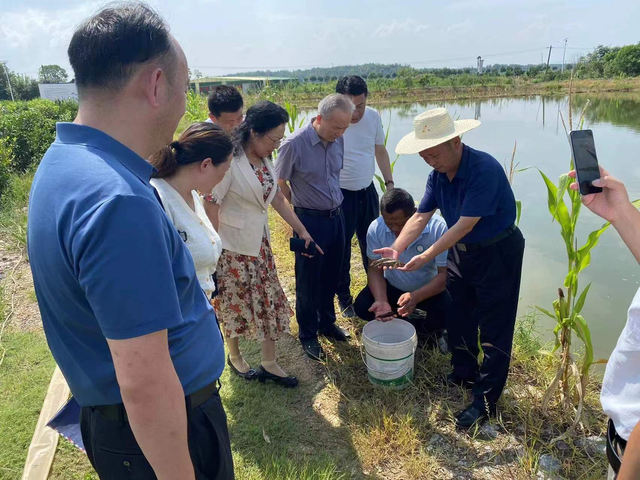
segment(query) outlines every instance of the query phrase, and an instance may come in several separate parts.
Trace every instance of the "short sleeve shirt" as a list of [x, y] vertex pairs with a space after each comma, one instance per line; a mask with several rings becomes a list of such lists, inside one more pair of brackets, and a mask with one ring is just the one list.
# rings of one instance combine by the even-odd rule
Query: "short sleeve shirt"
[[460, 166], [454, 178], [450, 181], [445, 173], [440, 173], [434, 170], [429, 175], [424, 196], [418, 208], [418, 212], [425, 213], [439, 208], [449, 228], [456, 224], [461, 216], [470, 217], [481, 217], [472, 231], [460, 240], [460, 243], [479, 243], [493, 238], [516, 222], [516, 208], [514, 195], [503, 168], [497, 160], [487, 153], [476, 150], [464, 145]]
[[[440, 253], [436, 258], [415, 271], [405, 272], [395, 269], [385, 269], [384, 274], [385, 279], [399, 290], [406, 292], [412, 292], [428, 284], [438, 273], [438, 267], [447, 267], [447, 251]], [[414, 256], [422, 254], [446, 233], [447, 227], [441, 216], [434, 215], [418, 238], [408, 246], [398, 259], [407, 264]], [[369, 227], [367, 235], [367, 255], [369, 259], [376, 260], [382, 255], [372, 253], [375, 250], [391, 246], [397, 237], [386, 225], [382, 216], [373, 221]]]
[[122, 403], [113, 363], [106, 339], [129, 339], [167, 329], [170, 355], [186, 396], [218, 379], [224, 367], [223, 346], [215, 315], [197, 279], [193, 261], [184, 242], [164, 212], [149, 181], [153, 168], [137, 154], [101, 131], [82, 125], [59, 123], [57, 127], [57, 138], [45, 155], [34, 178], [30, 199], [28, 223], [28, 249], [35, 287], [45, 332], [51, 350], [79, 404], [84, 406]]
[[604, 411], [613, 421], [617, 433], [623, 440], [628, 440], [633, 430], [640, 421], [640, 370], [638, 366], [640, 362], [640, 290], [638, 290], [629, 309], [627, 322], [607, 363], [602, 385], [601, 402]]
[[344, 141], [343, 136], [325, 145], [316, 132], [311, 121], [308, 126], [295, 132], [287, 138], [279, 150], [275, 170], [278, 180], [284, 180], [289, 181], [292, 193], [293, 206], [317, 210], [331, 210], [341, 206], [343, 197], [340, 187], [340, 175], [343, 167], [344, 153]]
[[370, 107], [366, 107], [364, 115], [358, 123], [350, 125], [344, 133], [345, 152], [344, 157], [344, 167], [340, 175], [340, 182], [341, 188], [351, 191], [358, 191], [366, 188], [372, 183], [375, 172], [375, 148], [379, 145], [384, 145], [385, 136], [380, 115], [377, 110]]

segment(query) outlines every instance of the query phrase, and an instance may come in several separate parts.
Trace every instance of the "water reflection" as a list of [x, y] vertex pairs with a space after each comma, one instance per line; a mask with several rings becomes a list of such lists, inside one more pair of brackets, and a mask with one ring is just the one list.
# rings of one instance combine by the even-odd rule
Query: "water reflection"
[[[395, 146], [401, 138], [412, 130], [414, 117], [428, 108], [447, 107], [454, 118], [475, 118], [482, 121], [481, 127], [465, 134], [464, 141], [475, 148], [489, 152], [501, 162], [508, 162], [511, 157], [514, 141], [518, 142], [516, 160], [521, 167], [536, 166], [554, 179], [568, 169], [570, 152], [563, 122], [568, 125], [568, 98], [564, 96], [529, 96], [514, 98], [502, 98], [406, 105], [381, 110], [384, 126], [390, 125], [388, 147], [393, 159]], [[527, 240], [522, 288], [520, 313], [525, 313], [533, 303], [549, 308], [566, 274], [566, 255], [557, 224], [551, 222], [547, 208], [545, 188], [537, 171], [534, 169], [515, 175], [514, 192], [523, 203], [521, 226]], [[639, 284], [640, 269], [612, 229], [601, 237], [600, 245], [593, 252], [592, 263], [582, 276], [582, 285], [593, 282], [590, 297], [584, 309], [585, 317], [590, 323], [597, 357], [608, 357], [626, 320], [626, 310]], [[576, 124], [588, 99], [584, 128], [593, 128], [600, 160], [612, 173], [624, 179], [633, 198], [640, 198], [640, 161], [628, 152], [635, 152], [640, 144], [640, 95], [631, 93], [611, 94], [581, 94], [573, 97], [573, 120]], [[396, 184], [406, 189], [416, 198], [421, 198], [430, 169], [418, 155], [400, 157], [394, 171]], [[579, 242], [583, 243], [589, 232], [602, 226], [602, 220], [585, 210], [578, 229]], [[549, 332], [553, 326], [550, 319], [540, 318], [540, 331]]]
[[[446, 107], [454, 118], [475, 118], [482, 121], [481, 127], [465, 134], [464, 141], [473, 147], [490, 153], [500, 162], [507, 163], [511, 157], [515, 140], [518, 144], [516, 158], [521, 167], [538, 167], [554, 180], [568, 170], [570, 151], [562, 119], [568, 124], [568, 98], [564, 96], [525, 96], [527, 97], [433, 102], [426, 104], [404, 104], [397, 107], [380, 109], [385, 129], [389, 126], [388, 149], [393, 160], [395, 147], [402, 137], [413, 130], [413, 117], [430, 108]], [[550, 308], [566, 275], [566, 253], [557, 223], [552, 223], [548, 212], [546, 190], [537, 171], [533, 169], [516, 174], [513, 187], [515, 195], [523, 204], [521, 227], [527, 242], [521, 291], [520, 314], [525, 313], [533, 303]], [[583, 272], [581, 285], [593, 284], [583, 312], [590, 324], [596, 356], [608, 358], [626, 321], [626, 311], [640, 283], [640, 268], [612, 228], [601, 237], [599, 246], [593, 250], [591, 266]], [[584, 128], [591, 128], [594, 132], [599, 159], [614, 175], [623, 178], [633, 199], [640, 198], [640, 162], [635, 154], [640, 144], [640, 93], [613, 93], [609, 94], [578, 94], [573, 99], [573, 121], [577, 122], [588, 99]], [[417, 199], [421, 198], [431, 169], [418, 155], [400, 156], [394, 171], [396, 185], [406, 189]], [[603, 221], [583, 208], [577, 234], [579, 243], [583, 243], [590, 232], [599, 228]], [[553, 325], [547, 317], [539, 319], [541, 331], [546, 332], [548, 339]], [[308, 111], [307, 118], [314, 112]]]
[[577, 115], [580, 113], [588, 101], [590, 102], [585, 112], [586, 119], [593, 124], [608, 123], [613, 125], [627, 127], [639, 133], [640, 131], [640, 94], [635, 92], [629, 92], [627, 93], [617, 93], [599, 94], [596, 96], [581, 94], [575, 96], [574, 101], [575, 106], [574, 111]]

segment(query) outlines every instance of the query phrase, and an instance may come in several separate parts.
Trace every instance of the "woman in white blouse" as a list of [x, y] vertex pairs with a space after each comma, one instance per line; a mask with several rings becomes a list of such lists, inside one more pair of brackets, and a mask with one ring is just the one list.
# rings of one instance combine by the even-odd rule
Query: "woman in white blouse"
[[[268, 221], [268, 208], [271, 204], [274, 209], [308, 245], [313, 240], [278, 188], [270, 158], [272, 153], [280, 144], [284, 136], [285, 126], [289, 118], [285, 109], [271, 102], [260, 102], [248, 109], [245, 119], [235, 130], [233, 136], [235, 155], [229, 172], [207, 199], [210, 203], [207, 207], [213, 223], [223, 240], [224, 248], [218, 267], [219, 293], [214, 303], [223, 323], [229, 351], [228, 364], [236, 375], [249, 380], [257, 378], [261, 383], [269, 380], [286, 387], [296, 387], [298, 379], [286, 374], [275, 361], [275, 342], [280, 334], [289, 332], [289, 320], [292, 312], [279, 281], [271, 248]], [[262, 345], [262, 362], [256, 372], [246, 363], [239, 349], [240, 336], [260, 341]], [[318, 247], [318, 255], [323, 251]]]
[[222, 251], [222, 243], [206, 214], [198, 191], [211, 191], [224, 177], [230, 165], [233, 149], [231, 139], [221, 128], [211, 123], [202, 123], [192, 124], [178, 139], [150, 158], [150, 163], [158, 170], [151, 182], [157, 191], [167, 215], [178, 231], [190, 252], [195, 265], [197, 277], [204, 292], [210, 300], [216, 289], [213, 277], [217, 263]]
[[[608, 479], [629, 480], [640, 478], [640, 290], [638, 290], [629, 308], [627, 321], [607, 364], [602, 384], [601, 401], [604, 411], [609, 417], [609, 424], [607, 434], [607, 455], [610, 465]], [[595, 214], [610, 222], [635, 258], [640, 264], [640, 213], [630, 201], [628, 193], [623, 183], [612, 176], [601, 167], [600, 170], [601, 178], [592, 182], [593, 186], [603, 188], [602, 192], [582, 197], [583, 204]], [[571, 184], [571, 189], [578, 190], [578, 182]], [[576, 179], [576, 171], [571, 171], [568, 176]]]

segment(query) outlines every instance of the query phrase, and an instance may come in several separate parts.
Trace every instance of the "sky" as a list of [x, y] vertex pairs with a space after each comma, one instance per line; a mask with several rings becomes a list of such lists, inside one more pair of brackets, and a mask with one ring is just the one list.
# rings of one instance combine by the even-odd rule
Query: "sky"
[[[205, 75], [221, 75], [259, 69], [292, 69], [368, 63], [401, 63], [420, 68], [473, 66], [478, 55], [485, 59], [485, 65], [496, 63], [540, 63], [542, 54], [545, 62], [551, 44], [551, 63], [562, 63], [564, 39], [568, 38], [566, 54], [567, 63], [600, 44], [614, 46], [640, 42], [640, 0], [572, 0], [451, 0], [445, 1], [417, 0], [403, 1], [317, 0], [313, 2], [298, 0], [148, 0], [149, 4], [159, 11], [184, 49], [192, 70], [197, 69]], [[76, 26], [107, 2], [90, 0], [0, 0], [0, 61], [6, 61], [10, 70], [36, 77], [41, 64], [59, 64], [72, 75], [66, 52], [71, 37]]]

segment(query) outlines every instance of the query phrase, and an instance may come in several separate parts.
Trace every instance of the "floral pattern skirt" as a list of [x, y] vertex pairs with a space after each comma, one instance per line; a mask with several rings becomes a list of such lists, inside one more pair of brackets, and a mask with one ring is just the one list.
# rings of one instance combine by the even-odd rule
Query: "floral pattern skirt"
[[276, 340], [281, 332], [289, 333], [289, 321], [293, 313], [278, 278], [274, 258], [266, 235], [263, 237], [259, 255], [255, 257], [236, 253], [224, 249], [217, 265], [218, 294], [214, 300], [216, 312], [223, 323], [226, 337], [231, 338], [242, 336], [262, 342], [266, 340]]

